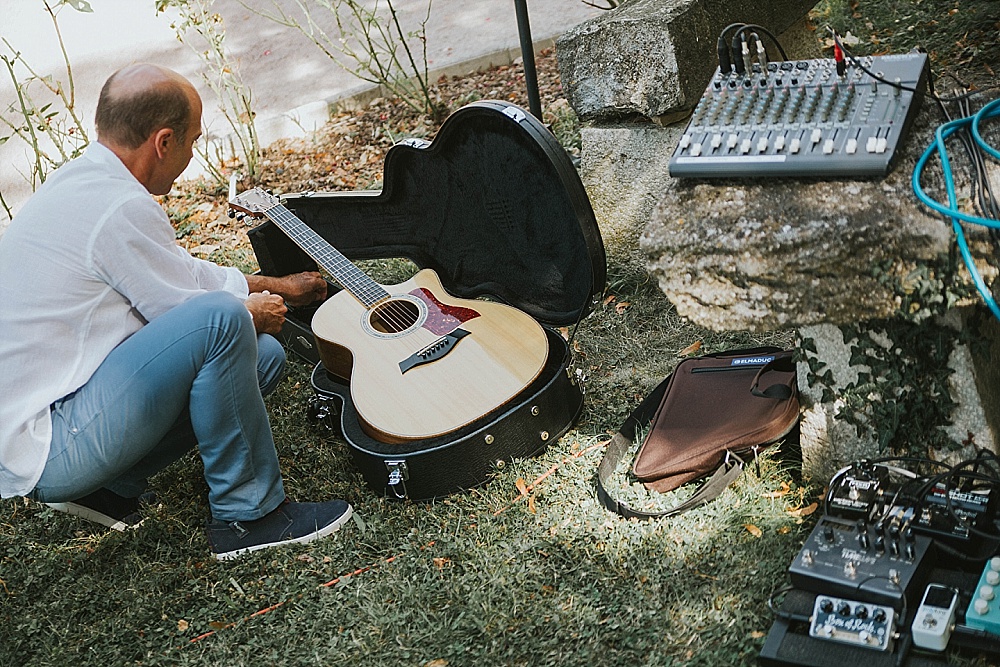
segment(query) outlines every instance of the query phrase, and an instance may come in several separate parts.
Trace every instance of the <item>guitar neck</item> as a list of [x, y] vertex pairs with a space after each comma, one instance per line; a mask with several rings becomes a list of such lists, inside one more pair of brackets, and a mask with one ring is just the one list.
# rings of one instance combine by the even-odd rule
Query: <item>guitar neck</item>
[[279, 203], [265, 211], [265, 215], [320, 266], [328, 272], [339, 284], [356, 298], [370, 308], [390, 295], [383, 287], [371, 279], [340, 252], [285, 207]]

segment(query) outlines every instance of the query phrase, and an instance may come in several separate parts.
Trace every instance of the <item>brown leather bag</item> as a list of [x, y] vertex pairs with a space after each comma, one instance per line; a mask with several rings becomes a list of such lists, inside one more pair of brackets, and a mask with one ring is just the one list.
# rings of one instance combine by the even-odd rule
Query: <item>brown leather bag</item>
[[[631, 415], [610, 443], [598, 472], [598, 494], [606, 507], [626, 516], [649, 518], [676, 514], [714, 499], [742, 473], [744, 461], [792, 432], [798, 424], [799, 409], [795, 367], [791, 352], [769, 347], [727, 351], [681, 361], [672, 374], [657, 387]], [[632, 474], [650, 490], [666, 492], [702, 478], [708, 478], [693, 496], [680, 505], [662, 512], [640, 512], [613, 498], [606, 490], [606, 483], [638, 433], [649, 424], [649, 431], [635, 458]]]

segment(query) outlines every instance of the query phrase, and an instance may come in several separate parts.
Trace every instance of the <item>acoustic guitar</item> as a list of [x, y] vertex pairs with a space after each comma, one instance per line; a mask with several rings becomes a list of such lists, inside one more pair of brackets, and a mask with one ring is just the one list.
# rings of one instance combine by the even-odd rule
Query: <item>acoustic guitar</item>
[[328, 372], [350, 383], [351, 396], [366, 434], [384, 443], [399, 443], [445, 435], [471, 423], [509, 402], [539, 375], [548, 357], [548, 340], [542, 327], [532, 318], [516, 308], [492, 301], [460, 299], [447, 294], [434, 270], [424, 268], [403, 284], [384, 286], [377, 283], [280, 203], [277, 197], [257, 188], [233, 197], [229, 207], [240, 214], [270, 219], [342, 287], [317, 309], [311, 324], [321, 360]]

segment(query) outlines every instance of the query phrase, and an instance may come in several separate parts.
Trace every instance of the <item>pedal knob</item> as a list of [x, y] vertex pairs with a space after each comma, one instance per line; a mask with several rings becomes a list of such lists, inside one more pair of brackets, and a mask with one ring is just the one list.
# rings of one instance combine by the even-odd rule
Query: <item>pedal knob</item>
[[979, 590], [979, 597], [984, 600], [989, 601], [993, 600], [995, 596], [994, 588], [989, 585], [983, 585]]
[[1000, 572], [992, 570], [988, 570], [985, 576], [987, 584], [993, 586], [997, 586], [1000, 582]]
[[820, 609], [825, 613], [830, 613], [833, 611], [834, 607], [832, 600], [828, 599], [823, 599], [820, 603]]
[[849, 603], [845, 601], [841, 601], [837, 606], [837, 614], [841, 616], [846, 617], [851, 615], [851, 608]]
[[989, 611], [989, 603], [985, 600], [980, 598], [975, 600], [973, 607], [975, 612], [980, 615], [986, 615]]
[[887, 617], [885, 612], [882, 608], [877, 608], [873, 614], [873, 620], [877, 623], [881, 623], [885, 622]]
[[997, 556], [990, 559], [989, 565], [991, 570], [1000, 572], [1000, 556]]
[[868, 616], [868, 611], [866, 605], [858, 605], [855, 610], [855, 615], [858, 619], [865, 620]]

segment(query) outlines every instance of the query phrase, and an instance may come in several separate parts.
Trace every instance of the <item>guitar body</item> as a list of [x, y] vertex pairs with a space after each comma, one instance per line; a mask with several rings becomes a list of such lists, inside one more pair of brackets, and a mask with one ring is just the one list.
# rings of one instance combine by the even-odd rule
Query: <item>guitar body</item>
[[435, 272], [427, 268], [401, 284], [385, 287], [391, 298], [369, 309], [346, 290], [333, 295], [316, 311], [311, 324], [325, 369], [350, 383], [351, 396], [365, 432], [379, 441], [390, 443], [431, 438], [455, 431], [506, 404], [539, 376], [548, 356], [548, 341], [542, 326], [523, 312], [500, 303], [451, 297], [444, 289]]

